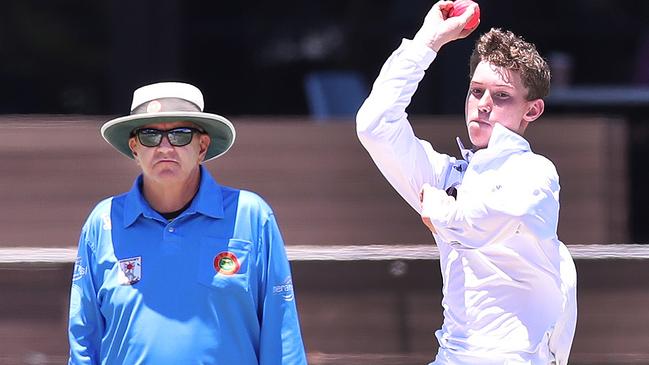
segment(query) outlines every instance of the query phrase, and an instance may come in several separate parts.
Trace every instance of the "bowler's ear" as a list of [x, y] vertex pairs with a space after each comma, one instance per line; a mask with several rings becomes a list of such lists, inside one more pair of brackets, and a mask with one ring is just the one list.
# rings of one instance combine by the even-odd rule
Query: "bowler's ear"
[[539, 118], [542, 114], [544, 110], [544, 101], [541, 99], [537, 99], [530, 102], [528, 111], [524, 114], [523, 118], [527, 123], [532, 122]]

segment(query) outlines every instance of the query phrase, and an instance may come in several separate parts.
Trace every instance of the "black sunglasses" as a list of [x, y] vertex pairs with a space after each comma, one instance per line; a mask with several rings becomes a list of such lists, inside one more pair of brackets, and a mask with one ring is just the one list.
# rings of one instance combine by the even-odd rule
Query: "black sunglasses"
[[194, 133], [205, 133], [199, 129], [188, 127], [180, 127], [168, 130], [162, 130], [151, 128], [144, 128], [135, 130], [132, 134], [132, 136], [137, 136], [138, 140], [143, 146], [150, 147], [155, 147], [161, 144], [163, 136], [166, 136], [170, 144], [175, 147], [181, 147], [191, 143]]

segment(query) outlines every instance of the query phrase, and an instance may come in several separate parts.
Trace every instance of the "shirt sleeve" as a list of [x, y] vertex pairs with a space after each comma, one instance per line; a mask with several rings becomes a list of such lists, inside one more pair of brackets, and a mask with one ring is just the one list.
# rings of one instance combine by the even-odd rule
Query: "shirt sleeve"
[[359, 110], [356, 119], [357, 132], [359, 139], [381, 172], [393, 187], [416, 211], [420, 212], [419, 194], [422, 186], [426, 183], [443, 189], [448, 170], [455, 160], [447, 155], [436, 152], [429, 143], [416, 137], [407, 117], [406, 108], [409, 104], [425, 72], [436, 56], [435, 52], [426, 46], [404, 39], [401, 45], [388, 59], [383, 66], [373, 86], [372, 91]]
[[70, 352], [69, 365], [100, 364], [100, 346], [105, 324], [99, 308], [96, 289], [93, 276], [95, 260], [95, 255], [87, 238], [88, 224], [83, 229], [79, 242], [78, 255], [74, 267], [70, 297], [69, 316], [69, 332]]
[[458, 198], [431, 216], [431, 223], [435, 226], [438, 237], [454, 246], [468, 248], [479, 248], [496, 242], [500, 242], [516, 234], [527, 232], [540, 240], [556, 237], [556, 232], [558, 221], [559, 201], [558, 203], [559, 185], [556, 170], [549, 171], [546, 166], [534, 163], [530, 159], [530, 168], [490, 191], [473, 191], [458, 189]]
[[260, 267], [263, 267], [261, 281], [260, 305], [261, 321], [260, 350], [260, 365], [281, 364], [285, 365], [300, 364], [307, 364], [306, 356], [302, 339], [290, 267], [286, 254], [283, 240], [274, 216], [271, 213], [263, 228], [261, 240], [262, 251]]

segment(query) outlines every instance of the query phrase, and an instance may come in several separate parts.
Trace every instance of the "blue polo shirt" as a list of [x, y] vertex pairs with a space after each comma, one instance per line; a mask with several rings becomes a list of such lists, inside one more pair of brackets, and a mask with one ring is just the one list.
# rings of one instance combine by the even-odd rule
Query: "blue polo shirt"
[[200, 187], [190, 206], [170, 223], [148, 205], [141, 192], [141, 175], [128, 193], [101, 201], [91, 213], [82, 229], [72, 283], [69, 320], [70, 364], [306, 364], [290, 270], [281, 235], [271, 208], [255, 193], [219, 186], [202, 166]]

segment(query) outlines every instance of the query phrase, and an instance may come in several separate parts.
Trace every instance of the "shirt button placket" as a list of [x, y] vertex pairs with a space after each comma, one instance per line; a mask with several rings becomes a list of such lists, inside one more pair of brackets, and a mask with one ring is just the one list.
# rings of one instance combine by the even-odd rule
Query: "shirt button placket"
[[169, 225], [165, 227], [164, 234], [164, 240], [167, 241], [174, 241], [177, 237], [177, 227], [176, 227], [172, 225]]

